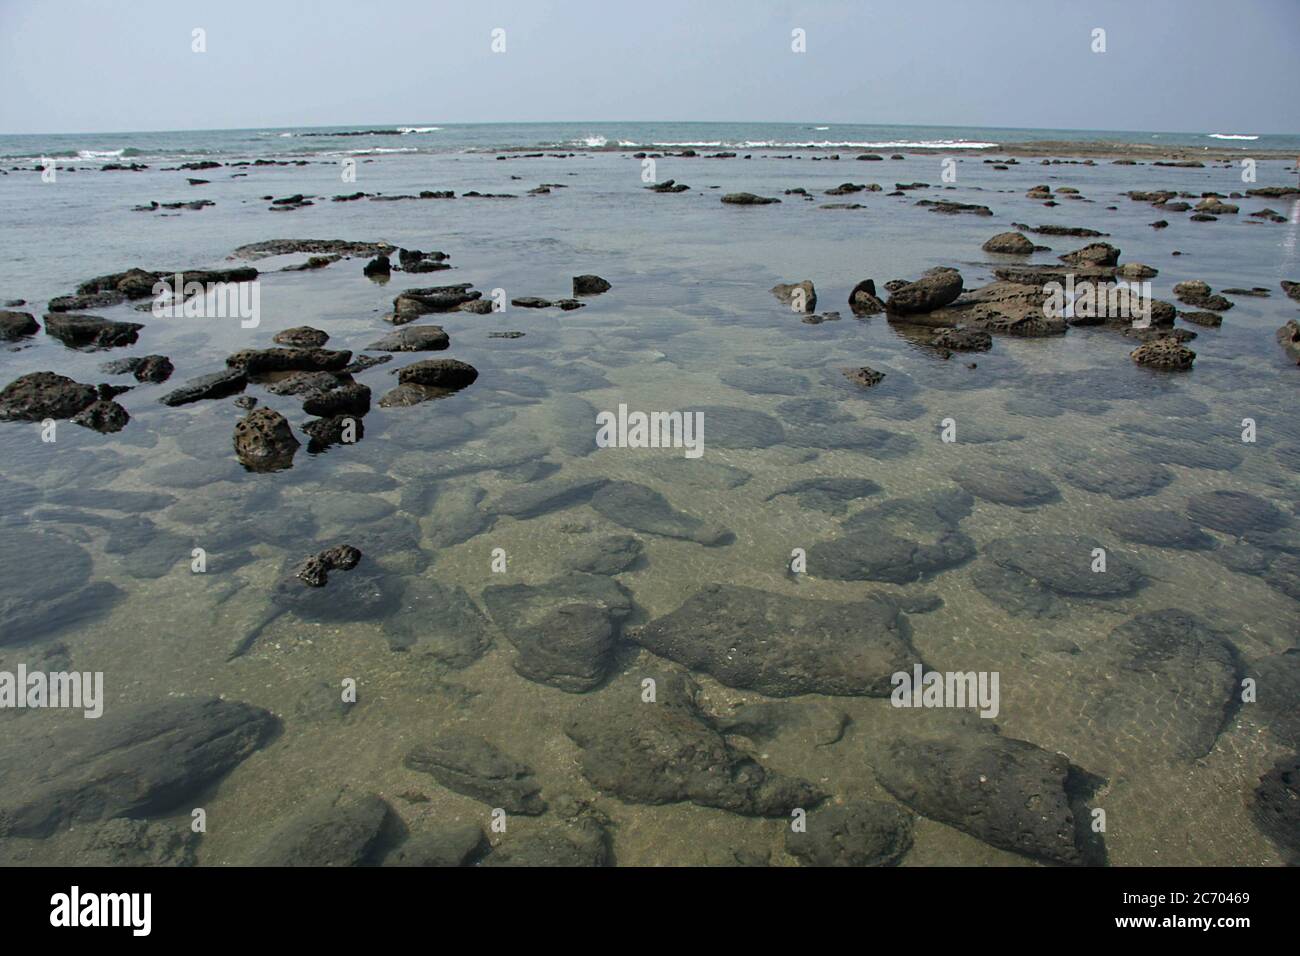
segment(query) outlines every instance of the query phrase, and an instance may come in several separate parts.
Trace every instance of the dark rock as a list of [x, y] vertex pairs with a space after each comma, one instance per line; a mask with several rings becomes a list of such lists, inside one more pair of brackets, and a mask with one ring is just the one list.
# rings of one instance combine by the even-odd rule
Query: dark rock
[[606, 280], [596, 275], [587, 274], [573, 277], [572, 283], [574, 296], [598, 295], [611, 289], [611, 284]]
[[565, 570], [600, 575], [613, 575], [628, 570], [640, 560], [644, 547], [638, 539], [629, 535], [610, 535], [598, 538], [575, 549], [567, 551], [561, 559], [561, 567]]
[[71, 347], [111, 348], [134, 344], [138, 338], [138, 331], [144, 326], [139, 323], [116, 322], [89, 315], [66, 313], [50, 314], [45, 315], [45, 332]]
[[324, 346], [329, 339], [329, 335], [324, 331], [307, 326], [301, 326], [288, 329], [275, 334], [272, 341], [278, 344], [297, 348], [316, 349]]
[[591, 500], [592, 508], [610, 521], [632, 530], [693, 541], [706, 546], [714, 546], [729, 543], [734, 537], [731, 532], [719, 525], [676, 510], [661, 494], [643, 485], [626, 481], [610, 481], [597, 490]]
[[383, 627], [390, 649], [432, 659], [442, 665], [456, 670], [466, 667], [478, 660], [492, 644], [492, 634], [488, 620], [466, 591], [462, 587], [449, 588], [425, 576], [407, 586], [403, 596], [400, 610], [384, 621]]
[[390, 852], [384, 861], [384, 866], [417, 867], [456, 867], [470, 865], [482, 857], [488, 851], [488, 844], [481, 829], [476, 823], [451, 824], [431, 832], [411, 836], [399, 847]]
[[239, 369], [249, 374], [254, 374], [285, 371], [339, 371], [351, 361], [352, 353], [346, 350], [331, 350], [316, 348], [270, 348], [242, 350], [231, 355], [226, 360], [227, 367]]
[[821, 477], [801, 480], [787, 485], [767, 496], [768, 502], [780, 495], [790, 495], [796, 498], [800, 507], [836, 515], [845, 513], [849, 504], [878, 493], [882, 490], [877, 483], [868, 479], [852, 478]]
[[1196, 524], [1230, 534], [1241, 535], [1251, 532], [1267, 532], [1277, 530], [1289, 524], [1286, 515], [1272, 503], [1249, 493], [1234, 491], [1217, 491], [1190, 496], [1187, 501], [1187, 514]]
[[1130, 508], [1108, 519], [1108, 527], [1119, 537], [1126, 541], [1163, 547], [1190, 550], [1202, 550], [1215, 548], [1217, 542], [1184, 516], [1172, 511], [1156, 509], [1134, 509]]
[[966, 467], [952, 476], [954, 480], [966, 490], [977, 497], [1000, 504], [1018, 507], [1029, 507], [1053, 502], [1059, 499], [1059, 492], [1054, 483], [1046, 476], [1036, 471], [1014, 466], [1002, 466], [991, 463], [977, 463]]
[[771, 197], [763, 197], [747, 192], [739, 192], [726, 194], [721, 197], [721, 202], [725, 204], [742, 205], [758, 205], [778, 203], [782, 200]]
[[367, 346], [369, 350], [392, 352], [410, 352], [444, 350], [449, 347], [449, 337], [441, 326], [406, 326]]
[[878, 781], [895, 797], [921, 815], [956, 828], [998, 848], [1057, 863], [1072, 864], [1099, 862], [1089, 839], [1090, 814], [1084, 802], [1097, 781], [1073, 765], [1066, 756], [1041, 749], [1031, 743], [1002, 736], [969, 723], [969, 717], [959, 731], [949, 736], [925, 737], [918, 735], [898, 736], [883, 746], [874, 766]]
[[446, 390], [459, 390], [471, 384], [478, 378], [478, 371], [472, 366], [460, 361], [451, 359], [421, 360], [399, 370], [399, 381], [404, 385], [417, 385]]
[[61, 723], [48, 734], [9, 740], [0, 752], [0, 773], [8, 783], [0, 804], [0, 836], [46, 837], [63, 826], [121, 817], [139, 818], [168, 813], [204, 791], [260, 747], [276, 729], [278, 723], [269, 712], [241, 703], [208, 698], [169, 698], [158, 704], [107, 707], [102, 719]]
[[294, 436], [288, 422], [277, 412], [267, 407], [255, 408], [237, 423], [234, 435], [234, 445], [237, 458], [248, 469], [254, 471], [275, 471], [291, 467], [293, 457], [300, 444]]
[[986, 332], [963, 328], [941, 328], [936, 330], [929, 343], [932, 347], [954, 351], [989, 351], [992, 346], [992, 337]]
[[17, 378], [0, 391], [0, 420], [41, 421], [48, 419], [69, 419], [98, 399], [96, 387], [79, 383], [69, 378], [50, 372], [34, 372]]
[[37, 333], [41, 328], [30, 313], [10, 311], [0, 311], [0, 341], [12, 341]]
[[384, 800], [372, 794], [355, 797], [340, 793], [314, 797], [293, 812], [291, 819], [281, 825], [255, 852], [249, 863], [261, 867], [321, 867], [356, 866], [375, 862], [382, 849], [384, 833], [392, 811]]
[[869, 388], [878, 384], [885, 378], [885, 374], [868, 367], [864, 366], [859, 368], [845, 368], [840, 371], [850, 381], [862, 387]]
[[[565, 732], [581, 749], [579, 763], [584, 776], [597, 788], [630, 803], [660, 805], [687, 801], [750, 816], [785, 817], [795, 808], [811, 809], [823, 796], [808, 782], [774, 773], [730, 745], [696, 703], [699, 688], [687, 677], [678, 673], [660, 672], [653, 674], [636, 674], [584, 700], [566, 722]], [[654, 702], [645, 701], [643, 679], [654, 680]]]
[[518, 518], [530, 518], [583, 503], [589, 500], [596, 491], [608, 484], [608, 479], [598, 477], [581, 479], [555, 479], [545, 482], [527, 484], [503, 493], [485, 505], [485, 510], [492, 513], [508, 515]]
[[981, 248], [986, 252], [1000, 254], [1027, 255], [1035, 251], [1034, 243], [1018, 231], [1009, 231], [994, 236], [985, 242]]
[[514, 814], [535, 816], [545, 812], [547, 805], [540, 795], [541, 787], [529, 767], [509, 757], [483, 738], [448, 732], [427, 743], [418, 745], [407, 754], [404, 763], [407, 768], [428, 774], [449, 789]]
[[817, 543], [808, 549], [808, 573], [814, 577], [845, 581], [873, 580], [900, 584], [911, 582], [959, 565], [975, 557], [975, 545], [969, 537], [957, 530], [943, 530], [934, 543], [926, 543], [903, 537], [877, 526], [865, 526], [858, 530], [848, 531], [830, 540]]
[[894, 865], [905, 855], [912, 845], [912, 821], [910, 815], [894, 804], [871, 800], [860, 800], [848, 804], [824, 807], [806, 816], [804, 833], [787, 830], [785, 837], [786, 850], [805, 866], [826, 867], [861, 867]]
[[892, 292], [886, 304], [887, 311], [896, 315], [907, 315], [930, 312], [952, 303], [962, 292], [963, 284], [961, 274], [953, 269], [938, 269], [915, 281]]
[[[0, 538], [0, 564], [6, 571], [0, 578], [0, 644], [25, 642], [49, 632], [93, 617], [107, 608], [119, 595], [117, 589], [105, 583], [91, 583], [92, 562], [89, 554], [76, 543], [55, 532], [8, 528]], [[12, 501], [6, 492], [5, 504]]]
[[126, 410], [116, 402], [105, 400], [99, 400], [92, 403], [73, 416], [71, 422], [102, 433], [114, 433], [120, 431], [128, 424], [130, 417]]
[[202, 400], [223, 398], [243, 391], [248, 382], [247, 375], [243, 370], [230, 369], [225, 371], [213, 373], [189, 380], [184, 386], [169, 393], [160, 399], [163, 404], [174, 407]]
[[1260, 778], [1251, 807], [1252, 815], [1261, 832], [1289, 857], [1289, 864], [1300, 862], [1300, 754], [1279, 758], [1272, 768]]
[[783, 303], [793, 307], [798, 306], [794, 311], [810, 313], [816, 310], [817, 296], [814, 285], [811, 280], [801, 280], [800, 282], [789, 284], [779, 284], [773, 287], [771, 291], [776, 298]]
[[324, 587], [328, 581], [328, 572], [335, 570], [352, 570], [360, 561], [363, 555], [357, 548], [347, 545], [340, 545], [322, 551], [306, 559], [296, 573], [298, 578], [311, 587]]
[[893, 602], [872, 596], [850, 603], [789, 597], [746, 587], [716, 584], [697, 591], [676, 610], [628, 634], [632, 640], [656, 654], [708, 674], [727, 686], [756, 691], [775, 698], [811, 693], [842, 696], [888, 696], [891, 692], [890, 674], [910, 668], [918, 659], [908, 640], [907, 621]]
[[312, 415], [327, 417], [345, 415], [363, 416], [369, 411], [371, 394], [369, 387], [359, 383], [348, 383], [332, 389], [310, 394], [303, 403], [303, 411]]

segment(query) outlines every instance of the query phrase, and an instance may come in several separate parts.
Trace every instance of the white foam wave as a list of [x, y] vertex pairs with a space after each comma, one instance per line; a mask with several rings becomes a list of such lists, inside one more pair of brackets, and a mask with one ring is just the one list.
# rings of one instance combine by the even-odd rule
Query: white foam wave
[[1243, 140], [1252, 141], [1256, 140], [1260, 137], [1256, 135], [1234, 134], [1227, 134], [1216, 133], [1208, 134], [1209, 138], [1213, 138], [1223, 140]]
[[440, 131], [442, 127], [431, 126], [427, 127], [398, 127], [398, 132], [404, 135], [413, 133], [418, 134]]

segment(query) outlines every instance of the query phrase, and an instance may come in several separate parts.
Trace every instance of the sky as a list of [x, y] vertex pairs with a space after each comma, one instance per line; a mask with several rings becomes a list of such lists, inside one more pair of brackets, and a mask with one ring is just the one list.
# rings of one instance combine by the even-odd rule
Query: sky
[[[1300, 0], [539, 0], [0, 0], [0, 133], [102, 132], [302, 126], [574, 121], [759, 121], [1255, 133], [1300, 133]], [[804, 31], [806, 51], [792, 51], [795, 29]], [[504, 52], [493, 52], [493, 30], [504, 30]], [[193, 51], [195, 29], [204, 30], [205, 52]], [[1096, 29], [1105, 30], [1105, 52], [1094, 52]]]

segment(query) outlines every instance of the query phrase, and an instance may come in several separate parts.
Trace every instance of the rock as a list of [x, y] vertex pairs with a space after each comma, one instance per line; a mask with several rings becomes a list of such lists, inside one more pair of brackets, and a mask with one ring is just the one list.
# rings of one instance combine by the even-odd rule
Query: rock
[[[73, 541], [55, 532], [8, 528], [0, 538], [0, 559], [5, 572], [0, 578], [0, 645], [30, 640], [46, 633], [93, 617], [106, 609], [120, 594], [117, 588], [103, 582], [91, 583], [92, 562], [89, 554]], [[5, 504], [12, 501], [6, 494]]]
[[579, 479], [558, 479], [537, 483], [530, 483], [503, 493], [488, 503], [484, 508], [491, 513], [508, 515], [518, 518], [530, 518], [580, 504], [589, 500], [596, 491], [608, 484], [608, 479], [598, 477]]
[[781, 495], [793, 495], [802, 508], [820, 511], [830, 514], [843, 514], [851, 503], [879, 493], [882, 489], [877, 483], [868, 479], [827, 477], [800, 480], [784, 486], [763, 499], [769, 501]]
[[[687, 802], [750, 816], [787, 817], [794, 808], [812, 808], [823, 796], [808, 782], [774, 773], [730, 745], [696, 703], [699, 688], [686, 676], [672, 672], [657, 672], [652, 675], [637, 673], [582, 701], [566, 722], [565, 733], [580, 747], [579, 764], [585, 777], [597, 788], [630, 803], [656, 805]], [[653, 680], [654, 702], [644, 702], [642, 679]]]
[[1300, 324], [1295, 319], [1291, 319], [1283, 326], [1277, 330], [1276, 339], [1286, 352], [1289, 358], [1300, 365]]
[[1142, 571], [1114, 549], [1106, 549], [1106, 571], [1093, 572], [1094, 552], [1102, 545], [1091, 537], [1051, 534], [1013, 536], [993, 541], [984, 550], [985, 561], [976, 567], [971, 580], [986, 597], [1013, 612], [1052, 616], [1061, 613], [1058, 597], [1111, 598], [1133, 594], [1147, 583]]
[[357, 548], [347, 545], [340, 545], [322, 551], [306, 559], [296, 572], [296, 576], [310, 587], [324, 587], [328, 581], [328, 572], [335, 570], [352, 570], [360, 561], [363, 555]]
[[849, 305], [855, 316], [862, 316], [882, 313], [886, 310], [884, 303], [877, 295], [874, 280], [866, 279], [856, 284], [849, 296]]
[[1178, 316], [1187, 322], [1204, 327], [1217, 328], [1221, 326], [1223, 320], [1222, 316], [1216, 313], [1207, 311], [1179, 311]]
[[810, 313], [816, 310], [817, 296], [814, 285], [810, 279], [791, 284], [778, 284], [772, 288], [772, 294], [784, 304], [791, 305], [796, 312]]
[[873, 387], [883, 381], [885, 374], [865, 366], [858, 368], [847, 368], [841, 369], [842, 374], [850, 381], [865, 388]]
[[907, 621], [893, 602], [873, 596], [854, 603], [801, 599], [744, 587], [714, 584], [695, 592], [677, 610], [629, 633], [631, 639], [654, 653], [711, 676], [727, 686], [756, 691], [773, 698], [811, 693], [842, 696], [888, 696], [891, 692], [890, 674], [911, 668], [919, 657], [909, 644]]
[[293, 457], [300, 444], [294, 436], [288, 423], [282, 415], [267, 406], [255, 409], [237, 423], [234, 435], [234, 445], [237, 458], [248, 469], [254, 471], [276, 471], [291, 467]]
[[596, 275], [587, 274], [573, 277], [572, 283], [573, 295], [578, 296], [584, 296], [601, 294], [611, 289], [611, 284], [606, 280]]
[[387, 255], [381, 255], [368, 262], [363, 267], [363, 274], [368, 277], [381, 276], [389, 276], [391, 273], [391, 264]]
[[521, 308], [538, 309], [550, 308], [554, 304], [549, 300], [544, 298], [533, 296], [522, 296], [511, 300], [511, 305]]
[[1121, 253], [1119, 249], [1105, 242], [1096, 242], [1058, 257], [1063, 262], [1070, 264], [1098, 266], [1115, 266]]
[[98, 399], [98, 393], [94, 386], [78, 383], [71, 379], [51, 372], [33, 372], [19, 377], [0, 390], [0, 420], [13, 421], [42, 421], [46, 419], [69, 419]]
[[925, 543], [899, 536], [884, 528], [868, 525], [841, 534], [836, 538], [814, 544], [808, 551], [808, 572], [812, 577], [845, 581], [881, 581], [900, 584], [915, 581], [959, 565], [975, 557], [975, 546], [969, 537], [956, 530], [943, 530], [934, 543]]
[[451, 359], [437, 359], [416, 362], [401, 369], [398, 374], [399, 381], [404, 385], [417, 385], [446, 390], [459, 390], [473, 383], [478, 378], [478, 371], [472, 366], [460, 361]]
[[71, 347], [110, 348], [134, 344], [138, 338], [138, 331], [145, 326], [139, 323], [117, 322], [90, 315], [67, 313], [53, 313], [45, 315], [45, 332]]
[[[421, 315], [429, 313], [441, 313], [454, 311], [481, 300], [481, 293], [473, 290], [470, 283], [456, 285], [410, 289], [403, 291], [393, 301], [394, 310], [390, 320], [397, 325], [408, 323]], [[488, 312], [492, 304], [488, 301]]]
[[967, 491], [977, 497], [1000, 504], [1018, 507], [1028, 507], [1055, 502], [1060, 496], [1055, 484], [1046, 476], [1034, 470], [1011, 466], [1002, 466], [990, 463], [977, 463], [966, 467], [952, 477]]
[[281, 345], [307, 349], [316, 349], [324, 346], [329, 339], [329, 335], [323, 331], [309, 326], [301, 326], [284, 330], [274, 335], [272, 341]]
[[41, 329], [30, 312], [0, 311], [0, 341], [14, 341], [23, 337], [33, 335]]
[[1128, 280], [1143, 280], [1153, 278], [1158, 274], [1158, 270], [1150, 266], [1141, 263], [1131, 262], [1118, 267], [1117, 274], [1118, 276]]
[[1288, 863], [1294, 864], [1300, 860], [1300, 754], [1279, 758], [1270, 770], [1260, 778], [1260, 783], [1255, 791], [1251, 811], [1256, 824], [1262, 833], [1289, 857]]
[[174, 366], [166, 356], [156, 355], [149, 355], [142, 357], [134, 357], [105, 363], [101, 368], [106, 374], [132, 374], [140, 383], [159, 383], [166, 381], [174, 370]]
[[641, 541], [629, 535], [610, 535], [598, 538], [565, 553], [561, 559], [561, 567], [565, 570], [600, 575], [614, 575], [630, 569], [639, 561], [644, 550]]
[[810, 386], [809, 380], [804, 376], [776, 367], [749, 366], [738, 369], [727, 370], [719, 374], [719, 380], [727, 385], [754, 394], [799, 395], [805, 394]]
[[826, 867], [861, 867], [894, 865], [905, 855], [912, 845], [912, 821], [910, 815], [894, 804], [871, 800], [859, 800], [848, 804], [824, 807], [807, 816], [805, 832], [786, 830], [785, 849], [805, 866]]
[[1266, 500], [1246, 492], [1232, 491], [1216, 491], [1194, 495], [1187, 499], [1187, 515], [1199, 525], [1233, 535], [1242, 535], [1254, 532], [1270, 532], [1283, 528], [1289, 523], [1287, 517], [1277, 506]]
[[1300, 282], [1281, 280], [1280, 284], [1281, 288], [1288, 297], [1296, 301], [1300, 301]]
[[585, 693], [602, 683], [613, 661], [613, 648], [623, 621], [633, 608], [628, 593], [609, 577], [568, 573], [539, 586], [517, 585], [487, 587], [482, 595], [486, 608], [518, 651], [513, 667], [524, 678], [572, 693]]
[[1027, 255], [1032, 254], [1035, 250], [1034, 243], [1018, 231], [1010, 231], [995, 235], [983, 244], [982, 249], [986, 252], [1000, 254]]
[[523, 832], [514, 831], [481, 862], [480, 866], [491, 867], [569, 868], [578, 867], [603, 867], [613, 862], [609, 835], [602, 820], [587, 816], [563, 823], [546, 825]]
[[348, 383], [329, 390], [309, 394], [303, 404], [303, 411], [312, 415], [327, 417], [346, 415], [364, 416], [370, 409], [371, 392], [368, 386], [358, 383]]
[[992, 337], [986, 332], [963, 328], [941, 328], [936, 330], [929, 343], [932, 347], [954, 351], [989, 351], [992, 346]]
[[688, 414], [696, 412], [703, 413], [710, 446], [727, 449], [747, 449], [768, 447], [785, 441], [785, 430], [777, 419], [763, 412], [729, 406], [707, 405], [692, 407], [683, 411]]
[[449, 347], [449, 337], [441, 326], [406, 326], [367, 346], [368, 350], [391, 352], [410, 352], [444, 350]]
[[742, 205], [757, 205], [779, 203], [781, 200], [771, 197], [763, 197], [747, 192], [739, 192], [726, 194], [721, 197], [721, 202], [725, 204]]
[[1187, 370], [1191, 368], [1196, 358], [1196, 352], [1181, 345], [1176, 338], [1166, 336], [1148, 341], [1141, 345], [1130, 353], [1131, 358], [1137, 365], [1168, 370]]
[[403, 593], [400, 609], [384, 621], [383, 629], [391, 650], [429, 658], [446, 667], [457, 669], [467, 667], [479, 659], [493, 643], [492, 632], [487, 618], [462, 587], [448, 588], [426, 576], [409, 584]]
[[184, 386], [169, 393], [160, 399], [161, 403], [174, 407], [202, 400], [223, 398], [243, 391], [248, 382], [247, 374], [241, 369], [230, 369], [225, 371], [213, 373], [189, 380]]
[[404, 765], [409, 769], [429, 774], [441, 784], [451, 790], [513, 814], [535, 816], [546, 812], [547, 805], [540, 795], [541, 787], [529, 767], [509, 757], [485, 739], [467, 734], [446, 733], [427, 743], [417, 745], [405, 756]]
[[930, 211], [950, 215], [965, 213], [982, 216], [992, 216], [993, 212], [987, 206], [947, 201], [919, 200], [916, 205], [929, 207]]
[[1099, 862], [1100, 849], [1094, 847], [1089, 829], [1091, 816], [1085, 802], [1099, 782], [1073, 765], [1065, 755], [1047, 751], [1025, 741], [1004, 737], [969, 722], [980, 718], [966, 718], [956, 733], [946, 736], [899, 735], [883, 745], [873, 767], [877, 778], [887, 791], [919, 814], [955, 828], [1000, 849], [1056, 863], [1079, 864]]
[[351, 361], [352, 353], [346, 350], [331, 350], [316, 348], [269, 348], [265, 349], [245, 349], [228, 356], [225, 362], [229, 368], [242, 370], [248, 374], [254, 374], [287, 371], [339, 371]]
[[1172, 511], [1156, 509], [1129, 509], [1107, 520], [1109, 528], [1123, 540], [1162, 547], [1190, 550], [1204, 550], [1216, 547], [1217, 542], [1184, 516]]
[[109, 705], [100, 720], [60, 722], [45, 735], [8, 739], [0, 753], [0, 773], [8, 783], [0, 802], [0, 836], [46, 837], [63, 826], [122, 817], [148, 817], [190, 807], [185, 802], [200, 795], [266, 742], [278, 725], [272, 714], [243, 703], [215, 699], [170, 697], [159, 703], [144, 705]]
[[374, 862], [381, 853], [385, 828], [391, 816], [391, 809], [385, 801], [372, 794], [354, 797], [339, 793], [314, 797], [292, 812], [291, 818], [280, 826], [254, 853], [249, 864], [261, 867], [317, 867], [356, 866]]
[[886, 304], [887, 312], [896, 315], [907, 315], [930, 312], [954, 302], [961, 293], [963, 286], [961, 274], [953, 269], [939, 269], [931, 272], [921, 279], [900, 288], [891, 294]]
[[71, 418], [73, 423], [103, 433], [115, 433], [122, 430], [129, 423], [130, 417], [124, 408], [114, 401], [98, 400], [87, 406]]
[[1241, 673], [1237, 650], [1229, 640], [1195, 616], [1176, 608], [1141, 613], [1113, 630], [1107, 640], [1098, 643], [1096, 666], [1105, 677], [1098, 681], [1099, 692], [1088, 696], [1080, 716], [1084, 724], [1114, 739], [1138, 736], [1184, 760], [1206, 757], [1237, 706]]
[[231, 258], [254, 260], [267, 257], [298, 253], [365, 257], [391, 254], [396, 247], [384, 242], [372, 243], [341, 240], [295, 239], [277, 239], [258, 242], [237, 247], [231, 254]]
[[482, 857], [488, 851], [488, 844], [481, 829], [476, 823], [450, 824], [435, 831], [411, 836], [399, 847], [390, 852], [384, 861], [384, 866], [415, 867], [455, 867], [471, 865]]
[[1221, 295], [1212, 294], [1210, 286], [1202, 280], [1190, 280], [1175, 284], [1173, 290], [1175, 297], [1185, 304], [1202, 309], [1207, 309], [1218, 312], [1225, 311], [1233, 307], [1233, 303]]
[[595, 492], [591, 500], [592, 508], [610, 521], [632, 530], [692, 541], [707, 546], [728, 544], [734, 537], [730, 531], [719, 525], [676, 510], [661, 494], [643, 485], [627, 481], [610, 481]]
[[1142, 461], [1126, 456], [1113, 456], [1100, 458], [1083, 458], [1077, 461], [1064, 463], [1058, 470], [1062, 477], [1072, 485], [1087, 491], [1104, 494], [1116, 499], [1127, 499], [1155, 494], [1175, 479], [1173, 473], [1160, 465]]

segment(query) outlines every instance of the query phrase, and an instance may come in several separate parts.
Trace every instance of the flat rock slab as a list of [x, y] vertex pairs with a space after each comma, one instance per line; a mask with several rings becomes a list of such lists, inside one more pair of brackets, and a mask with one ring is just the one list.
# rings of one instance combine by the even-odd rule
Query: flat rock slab
[[1288, 525], [1287, 516], [1277, 506], [1262, 498], [1244, 492], [1230, 491], [1216, 491], [1192, 496], [1187, 499], [1187, 515], [1199, 525], [1227, 533], [1239, 535], [1255, 532], [1271, 532]]
[[1045, 534], [1016, 536], [995, 540], [985, 547], [983, 560], [972, 573], [972, 581], [986, 597], [1010, 611], [1038, 616], [1057, 616], [1064, 611], [1058, 597], [1114, 598], [1133, 594], [1148, 582], [1141, 570], [1114, 549], [1107, 549], [1106, 571], [1093, 572], [1093, 551], [1103, 546], [1095, 539], [1082, 536]]
[[105, 582], [91, 583], [92, 561], [90, 554], [77, 543], [55, 532], [17, 528], [6, 530], [0, 537], [0, 566], [5, 570], [0, 576], [0, 645], [28, 641], [41, 635], [92, 617], [107, 609], [120, 594], [117, 588]]
[[814, 577], [847, 581], [881, 581], [893, 583], [908, 583], [964, 563], [975, 556], [977, 550], [972, 540], [960, 531], [942, 531], [932, 544], [896, 535], [882, 527], [864, 527], [860, 530], [846, 532], [830, 540], [814, 544], [808, 551], [808, 573]]
[[443, 350], [449, 347], [449, 337], [441, 326], [406, 326], [366, 346], [367, 350], [390, 352], [411, 352]]
[[143, 817], [170, 812], [217, 781], [266, 742], [278, 724], [269, 712], [243, 703], [207, 698], [176, 698], [144, 706], [117, 706], [109, 701], [101, 719], [63, 721], [43, 735], [27, 734], [7, 742], [0, 754], [0, 773], [7, 784], [0, 802], [0, 836], [45, 837], [64, 826], [120, 817]]
[[902, 734], [880, 746], [874, 764], [878, 781], [896, 798], [921, 815], [956, 828], [995, 847], [1038, 859], [1065, 864], [1096, 863], [1105, 850], [1090, 841], [1086, 833], [1091, 819], [1085, 803], [1097, 780], [1072, 766], [1066, 755], [1050, 752], [1028, 742], [1000, 736], [990, 730], [962, 724], [949, 735]]
[[790, 597], [745, 587], [715, 584], [694, 593], [680, 608], [630, 633], [631, 639], [654, 653], [711, 675], [725, 685], [782, 697], [813, 693], [842, 696], [889, 696], [893, 672], [909, 671], [919, 658], [908, 639], [909, 627], [896, 604], [874, 596], [858, 602], [835, 602]]
[[534, 816], [545, 812], [547, 805], [540, 795], [541, 787], [529, 767], [511, 758], [485, 739], [467, 734], [448, 733], [413, 748], [404, 760], [406, 768], [429, 774], [449, 789], [511, 813]]
[[882, 487], [870, 479], [826, 477], [798, 480], [775, 491], [764, 499], [769, 501], [779, 496], [788, 495], [794, 497], [802, 508], [820, 511], [834, 515], [843, 514], [851, 503], [879, 493]]
[[785, 441], [785, 431], [780, 421], [772, 416], [762, 412], [728, 406], [708, 405], [691, 407], [688, 412], [702, 412], [707, 446], [729, 449], [765, 448]]
[[[657, 805], [687, 802], [750, 816], [787, 817], [794, 808], [812, 808], [824, 797], [812, 784], [768, 770], [753, 757], [732, 747], [696, 703], [698, 688], [687, 676], [671, 671], [636, 672], [584, 700], [566, 722], [565, 733], [582, 749], [578, 760], [583, 774], [596, 788], [630, 803]], [[653, 681], [654, 702], [645, 701], [645, 679]]]
[[643, 485], [626, 481], [611, 481], [595, 492], [591, 499], [591, 505], [598, 513], [615, 523], [632, 530], [693, 541], [706, 546], [715, 546], [729, 543], [734, 537], [730, 531], [719, 525], [676, 510], [661, 494]]
[[1071, 485], [1086, 491], [1102, 494], [1120, 500], [1153, 495], [1173, 481], [1175, 476], [1170, 470], [1158, 464], [1146, 462], [1129, 457], [1117, 456], [1106, 458], [1089, 458], [1063, 464], [1057, 469], [1060, 476]]
[[534, 483], [528, 483], [503, 493], [487, 503], [485, 508], [488, 512], [522, 518], [530, 518], [584, 503], [608, 483], [608, 479], [597, 477], [577, 479], [556, 479]]
[[383, 631], [391, 649], [419, 656], [428, 656], [445, 666], [457, 669], [466, 667], [478, 660], [492, 644], [492, 630], [486, 617], [463, 587], [451, 588], [423, 576], [408, 583], [402, 597], [401, 608], [384, 622]]
[[952, 476], [955, 481], [970, 493], [982, 499], [1001, 504], [1018, 507], [1030, 507], [1053, 502], [1059, 499], [1059, 490], [1047, 476], [1031, 469], [990, 463], [977, 463], [963, 468]]
[[1104, 677], [1089, 684], [1094, 690], [1088, 695], [1080, 718], [1110, 738], [1140, 738], [1145, 746], [1158, 747], [1177, 757], [1190, 760], [1208, 755], [1236, 706], [1241, 670], [1236, 646], [1197, 617], [1175, 608], [1143, 613], [1116, 627], [1107, 640], [1098, 645], [1096, 662]]

